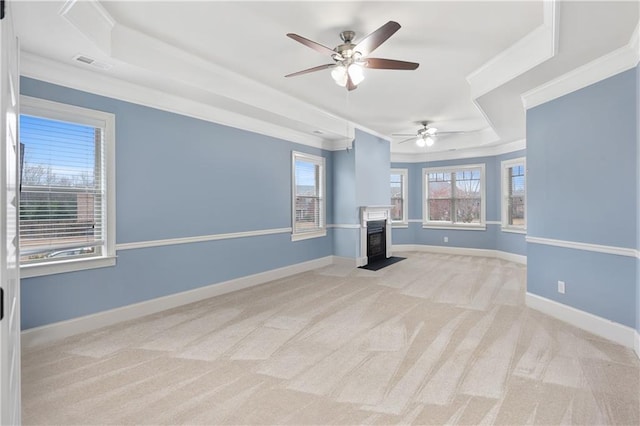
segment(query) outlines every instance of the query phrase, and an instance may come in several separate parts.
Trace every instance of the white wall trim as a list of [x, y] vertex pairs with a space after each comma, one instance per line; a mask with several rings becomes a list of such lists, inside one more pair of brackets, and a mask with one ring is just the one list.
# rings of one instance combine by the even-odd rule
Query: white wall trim
[[361, 226], [358, 224], [330, 224], [326, 226], [329, 228], [344, 229], [359, 229]]
[[220, 295], [248, 288], [293, 275], [330, 265], [334, 262], [334, 255], [321, 258], [234, 279], [179, 293], [153, 299], [81, 317], [24, 330], [21, 334], [23, 348], [27, 348], [57, 340], [77, 334], [90, 331], [117, 323], [141, 317]]
[[333, 259], [332, 264], [336, 266], [350, 267], [354, 268], [358, 266], [357, 263], [357, 259], [353, 258], [337, 256], [333, 255], [332, 258]]
[[521, 98], [525, 109], [529, 109], [565, 95], [578, 90], [632, 68], [639, 64], [640, 54], [638, 47], [638, 26], [632, 36], [628, 44], [573, 70], [522, 94]]
[[521, 255], [503, 251], [495, 250], [495, 256], [496, 258], [511, 262], [518, 263], [523, 265], [527, 265], [527, 256], [525, 255]]
[[638, 358], [640, 359], [640, 335], [636, 329], [635, 333], [634, 348], [634, 350]]
[[640, 257], [640, 252], [634, 249], [621, 247], [594, 244], [578, 242], [552, 239], [539, 237], [527, 236], [526, 241], [530, 243], [546, 245], [572, 249], [574, 249], [602, 253], [630, 257]]
[[496, 258], [524, 265], [527, 265], [527, 257], [525, 256], [497, 250], [487, 249], [481, 249], [458, 247], [450, 247], [429, 245], [417, 244], [393, 244], [392, 249], [393, 253], [400, 252], [407, 252], [411, 251], [458, 255], [465, 256], [476, 256], [481, 257]]
[[537, 295], [527, 292], [525, 296], [525, 302], [526, 306], [599, 336], [634, 350], [634, 338], [637, 334], [633, 328], [620, 324], [572, 307]]
[[114, 255], [112, 256], [107, 256], [83, 258], [78, 258], [67, 260], [62, 260], [54, 262], [48, 262], [29, 264], [20, 266], [20, 278], [29, 278], [57, 274], [107, 267], [115, 266], [117, 257]]
[[518, 151], [526, 149], [526, 140], [522, 139], [507, 143], [487, 145], [476, 148], [462, 149], [454, 151], [427, 152], [421, 154], [391, 153], [391, 162], [404, 163], [417, 163], [438, 161], [447, 160], [454, 160], [481, 157], [491, 157]]
[[21, 56], [21, 75], [31, 78], [119, 100], [220, 124], [314, 147], [324, 149], [331, 149], [334, 145], [333, 141], [315, 136], [278, 124], [271, 123], [261, 119], [213, 105], [204, 103], [152, 88], [143, 86], [96, 72], [44, 58], [25, 52]]
[[156, 247], [171, 245], [195, 243], [202, 242], [229, 239], [239, 238], [260, 236], [292, 232], [292, 227], [287, 228], [280, 228], [261, 230], [209, 235], [190, 237], [185, 237], [168, 239], [137, 242], [116, 244], [116, 251], [125, 250]]

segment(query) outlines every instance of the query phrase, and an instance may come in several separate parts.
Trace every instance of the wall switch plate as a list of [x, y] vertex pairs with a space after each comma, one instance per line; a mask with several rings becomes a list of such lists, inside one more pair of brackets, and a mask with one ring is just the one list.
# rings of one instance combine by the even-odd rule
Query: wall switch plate
[[563, 294], [565, 294], [565, 282], [563, 281], [559, 281], [557, 282], [558, 288], [558, 293]]
[[443, 239], [444, 242], [447, 243], [448, 243], [448, 238], [446, 235]]

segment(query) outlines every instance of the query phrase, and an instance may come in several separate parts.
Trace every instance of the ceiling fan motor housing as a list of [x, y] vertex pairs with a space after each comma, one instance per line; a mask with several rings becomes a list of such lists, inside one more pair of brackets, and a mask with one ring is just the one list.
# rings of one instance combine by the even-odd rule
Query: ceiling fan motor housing
[[350, 30], [345, 30], [347, 31], [343, 31], [340, 33], [340, 37], [345, 43], [346, 44], [352, 44], [352, 41], [355, 37], [355, 32]]

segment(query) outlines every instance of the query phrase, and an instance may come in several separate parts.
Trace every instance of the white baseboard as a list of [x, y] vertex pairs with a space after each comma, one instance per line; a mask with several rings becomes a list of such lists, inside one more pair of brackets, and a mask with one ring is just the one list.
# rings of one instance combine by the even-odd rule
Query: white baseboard
[[523, 255], [520, 255], [508, 252], [500, 251], [496, 250], [495, 253], [495, 257], [503, 260], [521, 264], [523, 265], [527, 265], [527, 256]]
[[394, 244], [392, 248], [393, 252], [397, 252], [416, 251], [458, 255], [477, 256], [483, 257], [496, 258], [508, 261], [525, 265], [527, 264], [527, 257], [525, 256], [501, 251], [497, 250], [456, 247], [436, 246], [432, 245], [410, 244]]
[[334, 256], [336, 255], [332, 256], [333, 260], [332, 263], [333, 265], [349, 267], [357, 267], [358, 259], [348, 257]]
[[255, 286], [300, 273], [330, 265], [336, 260], [334, 256], [325, 257], [259, 273], [187, 291], [161, 297], [81, 317], [45, 325], [25, 330], [21, 333], [21, 342], [23, 349], [50, 342], [81, 333], [90, 331], [117, 323], [141, 317], [227, 293]]
[[525, 302], [528, 307], [546, 314], [560, 320], [629, 348], [636, 350], [636, 354], [638, 354], [638, 335], [635, 329], [603, 318], [558, 302], [527, 292], [525, 296]]

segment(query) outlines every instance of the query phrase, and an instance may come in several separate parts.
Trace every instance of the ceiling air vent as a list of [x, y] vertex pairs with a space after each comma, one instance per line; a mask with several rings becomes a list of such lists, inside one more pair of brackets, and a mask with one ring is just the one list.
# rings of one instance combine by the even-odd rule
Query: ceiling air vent
[[85, 55], [80, 54], [73, 57], [74, 60], [87, 65], [104, 70], [109, 70], [112, 66], [113, 65], [107, 63], [98, 61], [90, 57]]

